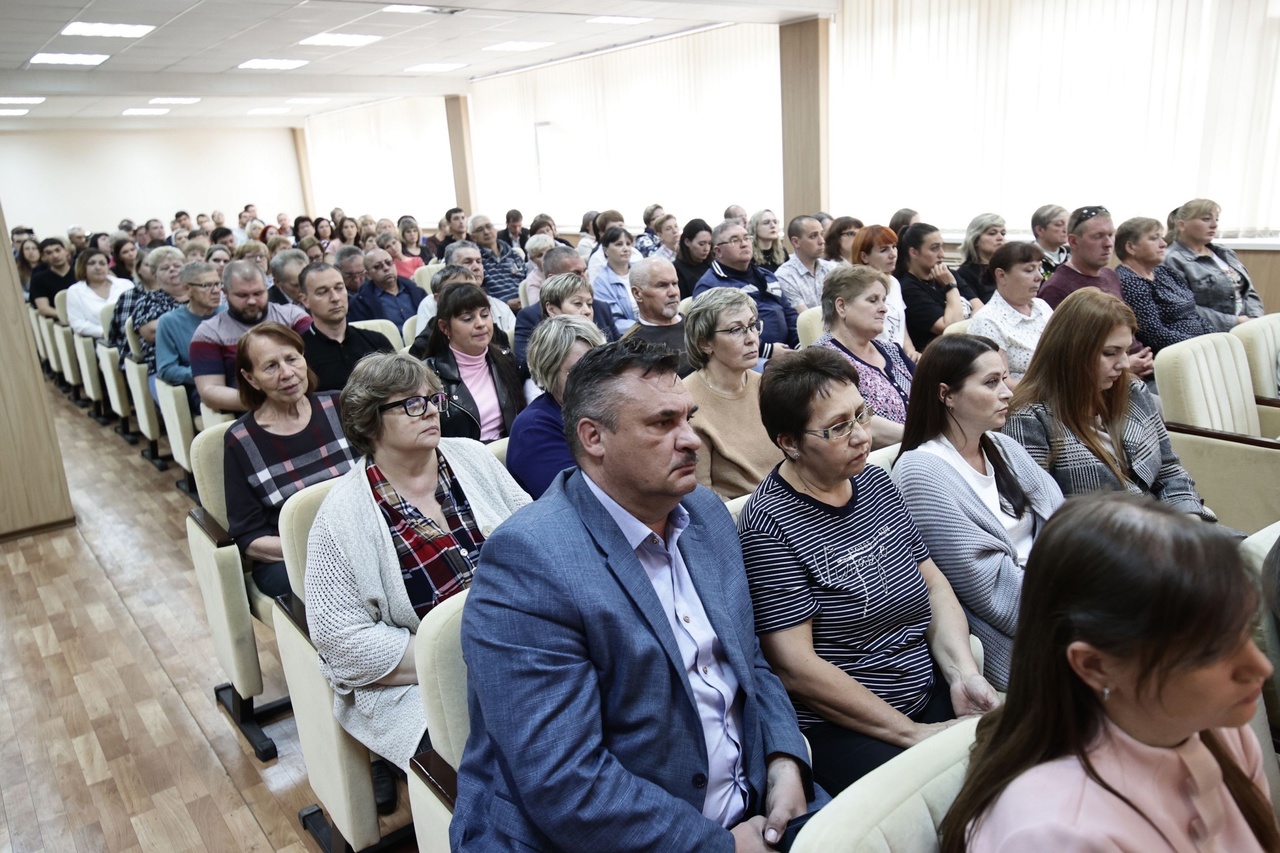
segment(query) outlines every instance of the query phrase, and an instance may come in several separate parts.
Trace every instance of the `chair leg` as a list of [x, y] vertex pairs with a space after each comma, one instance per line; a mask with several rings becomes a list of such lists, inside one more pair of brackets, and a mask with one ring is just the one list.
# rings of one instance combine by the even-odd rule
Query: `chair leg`
[[100, 400], [92, 402], [89, 417], [100, 425], [104, 426], [109, 425], [114, 418], [114, 415], [108, 412], [104, 402]]
[[128, 416], [123, 416], [120, 420], [114, 430], [125, 442], [131, 445], [136, 445], [140, 437], [138, 433], [131, 430], [131, 426]]
[[82, 395], [80, 386], [70, 386], [71, 396], [71, 400], [77, 407], [84, 408], [88, 408], [90, 405], [90, 401]]
[[[314, 804], [299, 811], [299, 820], [302, 825], [313, 838], [324, 853], [354, 853], [353, 849], [341, 834], [337, 827], [329, 822], [319, 805]], [[380, 838], [378, 842], [371, 846], [363, 849], [360, 853], [381, 853], [392, 850], [414, 838], [412, 821], [410, 823]]]
[[193, 500], [197, 505], [201, 505], [199, 496], [192, 471], [185, 471], [183, 479], [176, 482], [177, 488]]
[[148, 446], [141, 451], [140, 455], [154, 466], [158, 471], [164, 471], [168, 469], [168, 462], [172, 457], [161, 453], [159, 449], [157, 440], [148, 440]]
[[253, 749], [257, 760], [264, 762], [274, 760], [277, 756], [277, 749], [275, 743], [262, 729], [262, 725], [291, 712], [291, 700], [287, 696], [255, 708], [253, 697], [241, 697], [229, 682], [214, 687], [215, 701], [226, 710], [241, 733]]

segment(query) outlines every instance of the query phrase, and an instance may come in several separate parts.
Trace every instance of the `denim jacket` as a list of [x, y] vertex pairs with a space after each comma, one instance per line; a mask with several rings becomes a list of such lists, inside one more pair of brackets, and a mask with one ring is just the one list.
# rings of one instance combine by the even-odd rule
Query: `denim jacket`
[[[1236, 297], [1235, 285], [1213, 258], [1199, 255], [1178, 240], [1167, 248], [1164, 265], [1183, 276], [1194, 296], [1198, 313], [1217, 331], [1229, 331], [1237, 324]], [[1246, 269], [1231, 249], [1210, 242], [1209, 249], [1238, 273], [1241, 279], [1239, 294], [1242, 300], [1241, 314], [1250, 317], [1258, 317], [1264, 314], [1263, 305]]]

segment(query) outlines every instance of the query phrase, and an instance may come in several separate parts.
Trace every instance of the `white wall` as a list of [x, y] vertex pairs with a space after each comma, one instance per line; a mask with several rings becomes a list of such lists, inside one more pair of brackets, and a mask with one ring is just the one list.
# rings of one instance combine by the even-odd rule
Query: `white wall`
[[498, 220], [512, 206], [524, 212], [526, 225], [538, 211], [552, 214], [561, 231], [577, 231], [584, 210], [620, 209], [632, 226], [640, 226], [643, 208], [657, 201], [684, 222], [699, 216], [714, 225], [728, 204], [781, 210], [783, 192], [778, 29], [771, 25], [737, 25], [472, 84], [470, 102], [472, 141], [479, 210]]
[[0, 196], [10, 225], [32, 225], [39, 236], [65, 235], [66, 227], [75, 222], [87, 231], [113, 231], [123, 217], [139, 222], [158, 217], [168, 229], [174, 213], [182, 208], [193, 214], [223, 209], [231, 226], [245, 203], [256, 203], [261, 216], [271, 221], [280, 210], [296, 216], [302, 209], [302, 192], [291, 130], [285, 129], [242, 129], [38, 132], [0, 133]]
[[456, 204], [444, 98], [437, 97], [405, 98], [311, 117], [307, 124], [308, 153], [314, 202], [325, 216], [336, 205], [353, 217], [364, 214], [395, 219], [406, 214], [417, 217], [425, 233], [433, 233], [435, 224], [445, 211]]

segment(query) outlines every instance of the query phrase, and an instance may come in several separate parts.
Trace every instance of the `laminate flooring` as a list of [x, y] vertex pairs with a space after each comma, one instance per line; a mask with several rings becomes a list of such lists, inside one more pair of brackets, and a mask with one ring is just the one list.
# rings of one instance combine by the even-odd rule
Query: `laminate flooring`
[[[316, 801], [308, 781], [292, 716], [267, 725], [280, 757], [266, 764], [257, 761], [226, 714], [214, 703], [212, 689], [226, 679], [216, 659], [187, 545], [184, 518], [194, 502], [175, 488], [181, 468], [159, 472], [108, 427], [101, 427], [47, 383], [78, 525], [0, 543], [0, 851], [299, 851], [320, 849], [298, 823], [298, 811]], [[286, 689], [272, 630], [257, 624], [266, 702], [285, 694]], [[383, 820], [384, 833], [410, 820], [407, 795], [401, 783], [399, 811]], [[22, 488], [20, 483], [5, 483], [3, 492]]]

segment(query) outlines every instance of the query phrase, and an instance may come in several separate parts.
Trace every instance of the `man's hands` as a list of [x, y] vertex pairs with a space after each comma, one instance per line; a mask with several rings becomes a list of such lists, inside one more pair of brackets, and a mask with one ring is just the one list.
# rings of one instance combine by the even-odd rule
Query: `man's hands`
[[1129, 370], [1136, 376], [1144, 379], [1152, 375], [1154, 371], [1154, 357], [1150, 347], [1144, 347], [1136, 353], [1129, 354]]

